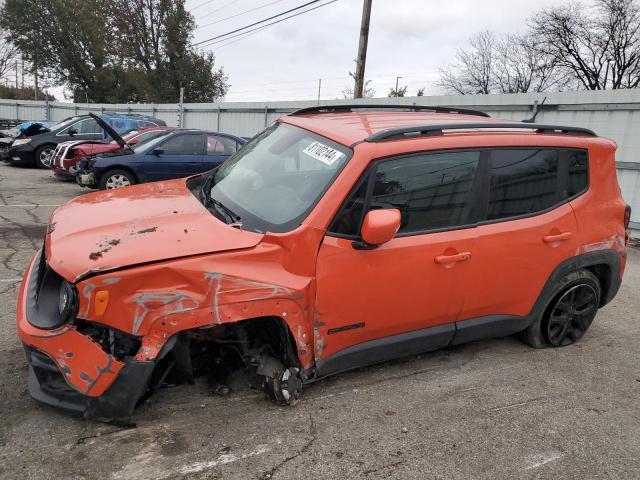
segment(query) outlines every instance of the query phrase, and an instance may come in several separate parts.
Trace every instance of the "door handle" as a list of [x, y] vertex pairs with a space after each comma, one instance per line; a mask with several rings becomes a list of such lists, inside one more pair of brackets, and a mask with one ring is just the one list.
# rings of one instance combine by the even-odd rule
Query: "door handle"
[[447, 264], [470, 260], [471, 256], [471, 252], [461, 252], [461, 253], [450, 255], [439, 255], [434, 258], [435, 263], [440, 264]]
[[572, 232], [563, 232], [563, 233], [544, 236], [542, 239], [544, 243], [553, 243], [563, 241], [565, 241], [571, 238], [572, 234]]

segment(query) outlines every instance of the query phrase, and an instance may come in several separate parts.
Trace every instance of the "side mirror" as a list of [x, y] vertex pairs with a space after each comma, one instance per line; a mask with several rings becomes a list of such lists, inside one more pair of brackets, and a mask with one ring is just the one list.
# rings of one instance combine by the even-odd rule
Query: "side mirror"
[[155, 148], [151, 153], [154, 155], [159, 156], [163, 154], [164, 153], [164, 149], [160, 148]]
[[361, 230], [361, 236], [365, 245], [360, 245], [360, 248], [372, 248], [388, 242], [393, 239], [400, 227], [401, 221], [401, 212], [397, 209], [382, 209], [369, 211], [366, 215], [363, 222]]
[[135, 145], [139, 143], [139, 140], [137, 138], [133, 138], [135, 139], [132, 139], [126, 142], [130, 145]]
[[79, 133], [77, 129], [75, 128], [71, 128], [73, 129], [69, 129], [68, 134], [71, 136], [75, 135]]

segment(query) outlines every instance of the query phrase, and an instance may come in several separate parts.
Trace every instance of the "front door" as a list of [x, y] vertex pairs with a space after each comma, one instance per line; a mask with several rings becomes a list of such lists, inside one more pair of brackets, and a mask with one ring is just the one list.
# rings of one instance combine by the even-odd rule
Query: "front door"
[[170, 136], [165, 142], [156, 146], [155, 151], [162, 152], [157, 154], [152, 152], [145, 155], [144, 162], [144, 172], [146, 181], [155, 181], [185, 177], [199, 173], [203, 171], [203, 155], [205, 135], [196, 133], [187, 133]]
[[[455, 324], [464, 302], [468, 279], [473, 267], [476, 250], [476, 230], [473, 226], [475, 211], [472, 200], [481, 153], [477, 150], [421, 154], [388, 159], [375, 163], [341, 208], [320, 248], [317, 265], [316, 334], [316, 361], [321, 375], [447, 345], [455, 334]], [[400, 230], [394, 239], [378, 248], [367, 250], [353, 248], [366, 210], [395, 207], [400, 210], [402, 217]]]

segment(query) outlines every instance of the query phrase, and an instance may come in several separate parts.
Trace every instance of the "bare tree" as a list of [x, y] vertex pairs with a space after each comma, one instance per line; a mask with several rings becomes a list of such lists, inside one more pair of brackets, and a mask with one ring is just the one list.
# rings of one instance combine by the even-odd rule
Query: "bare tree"
[[640, 10], [634, 0], [596, 0], [596, 6], [592, 9], [576, 2], [543, 10], [529, 20], [532, 33], [537, 38], [539, 51], [552, 56], [559, 67], [569, 74], [586, 89], [591, 90], [634, 88], [640, 86]]
[[18, 50], [13, 44], [8, 41], [6, 32], [0, 30], [0, 81], [5, 84], [9, 83], [8, 76], [9, 78], [9, 72], [13, 71], [15, 67], [15, 63], [18, 57]]
[[563, 90], [571, 84], [571, 80], [562, 71], [554, 57], [547, 54], [538, 47], [536, 39], [532, 34], [528, 33], [504, 35], [495, 44], [494, 64], [491, 73], [492, 90], [496, 90], [500, 93], [514, 93], [537, 92], [557, 90]]
[[534, 92], [563, 89], [567, 83], [566, 76], [562, 75], [554, 58], [539, 49], [535, 38], [528, 34], [497, 35], [490, 31], [484, 31], [470, 38], [468, 49], [459, 49], [456, 55], [457, 63], [440, 69], [439, 85], [451, 93], [466, 94], [514, 93]]
[[449, 92], [461, 94], [487, 94], [492, 93], [491, 74], [494, 62], [496, 38], [492, 32], [486, 30], [470, 38], [468, 50], [458, 49], [456, 56], [457, 63], [451, 66], [439, 68], [440, 79], [438, 83]]

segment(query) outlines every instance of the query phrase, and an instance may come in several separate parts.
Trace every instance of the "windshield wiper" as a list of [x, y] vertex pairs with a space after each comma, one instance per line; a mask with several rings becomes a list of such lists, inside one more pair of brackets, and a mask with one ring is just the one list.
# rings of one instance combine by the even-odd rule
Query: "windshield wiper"
[[242, 228], [241, 217], [235, 213], [221, 202], [217, 200], [209, 195], [208, 197], [215, 207], [216, 207], [225, 214], [230, 220], [229, 226], [235, 227]]
[[202, 186], [203, 204], [208, 210], [211, 205], [216, 206], [216, 211], [220, 212], [224, 216], [225, 216], [230, 220], [227, 224], [233, 227], [240, 228], [242, 227], [241, 217], [226, 206], [220, 201], [212, 197], [211, 192], [212, 185], [216, 174], [211, 174], [205, 181]]

